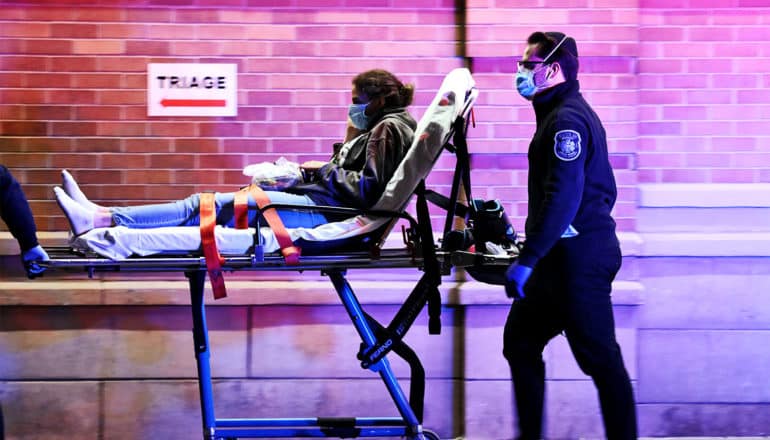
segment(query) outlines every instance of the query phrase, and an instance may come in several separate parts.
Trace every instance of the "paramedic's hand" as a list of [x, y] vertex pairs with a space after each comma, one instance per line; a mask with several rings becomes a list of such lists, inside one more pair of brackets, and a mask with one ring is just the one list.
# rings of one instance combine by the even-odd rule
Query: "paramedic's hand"
[[305, 170], [312, 171], [318, 170], [322, 167], [328, 163], [326, 162], [314, 160], [310, 160], [312, 161], [307, 161], [301, 164], [300, 167]]
[[506, 274], [505, 290], [507, 296], [516, 300], [524, 298], [525, 296], [523, 289], [533, 270], [532, 268], [518, 263], [519, 262], [515, 262], [507, 269]]

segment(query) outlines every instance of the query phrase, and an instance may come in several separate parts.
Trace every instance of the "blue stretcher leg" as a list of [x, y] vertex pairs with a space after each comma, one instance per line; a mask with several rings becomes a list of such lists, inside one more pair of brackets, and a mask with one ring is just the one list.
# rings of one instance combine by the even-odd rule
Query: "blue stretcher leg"
[[[377, 341], [375, 334], [355, 294], [341, 271], [330, 271], [326, 273], [331, 280], [361, 339], [368, 346], [374, 346]], [[384, 357], [370, 367], [371, 370], [379, 373], [407, 426], [408, 435], [412, 438], [421, 439], [423, 438], [420, 422], [411, 407], [405, 394], [398, 383], [387, 357]]]
[[204, 294], [204, 286], [206, 275], [205, 271], [199, 270], [184, 273], [189, 279], [193, 325], [193, 336], [198, 375], [203, 434], [204, 440], [214, 440], [216, 424], [211, 376], [209, 342], [205, 311]]

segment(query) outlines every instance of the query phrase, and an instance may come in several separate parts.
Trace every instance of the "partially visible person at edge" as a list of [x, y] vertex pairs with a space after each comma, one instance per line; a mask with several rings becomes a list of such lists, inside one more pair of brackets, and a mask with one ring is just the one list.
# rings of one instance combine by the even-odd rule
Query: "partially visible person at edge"
[[[352, 102], [348, 109], [348, 124], [345, 142], [336, 148], [329, 162], [307, 161], [300, 166], [312, 176], [312, 180], [278, 191], [265, 191], [271, 203], [310, 206], [324, 205], [364, 209], [373, 206], [381, 196], [388, 182], [412, 143], [417, 123], [406, 109], [412, 102], [414, 89], [411, 84], [404, 84], [393, 74], [384, 70], [376, 69], [361, 73], [352, 80]], [[62, 172], [63, 186], [54, 188], [57, 201], [68, 219], [74, 235], [79, 235], [93, 228], [120, 225], [131, 228], [144, 228], [198, 225], [200, 221], [199, 209], [200, 195], [196, 194], [175, 202], [127, 207], [104, 207], [93, 203], [84, 195], [71, 175], [66, 170]], [[278, 209], [278, 214], [287, 228], [305, 227], [311, 228], [330, 221], [324, 214], [307, 210], [298, 211]], [[234, 193], [215, 193], [217, 224], [234, 226]], [[249, 210], [249, 224], [253, 226], [257, 223], [258, 210]], [[256, 201], [249, 195], [249, 207], [256, 207]]]
[[26, 197], [19, 183], [7, 167], [0, 165], [0, 217], [5, 223], [13, 237], [17, 240], [21, 251], [21, 259], [28, 276], [32, 278], [42, 275], [45, 269], [38, 262], [50, 260], [48, 254], [41, 246], [38, 241], [36, 225]]
[[536, 117], [536, 130], [529, 147], [528, 210], [525, 228], [526, 238], [519, 257], [506, 272], [506, 294], [514, 299], [504, 330], [504, 355], [510, 365], [516, 403], [520, 439], [542, 439], [545, 384], [545, 365], [542, 358], [543, 349], [554, 336], [564, 332], [575, 359], [583, 372], [592, 378], [598, 394], [606, 437], [610, 439], [637, 439], [636, 409], [632, 387], [616, 337], [611, 298], [611, 284], [621, 265], [621, 253], [611, 212], [616, 199], [616, 186], [608, 155], [605, 131], [600, 120], [581, 94], [577, 77], [579, 62], [575, 39], [558, 32], [535, 32], [529, 36], [516, 76], [516, 87], [521, 96], [532, 102]]

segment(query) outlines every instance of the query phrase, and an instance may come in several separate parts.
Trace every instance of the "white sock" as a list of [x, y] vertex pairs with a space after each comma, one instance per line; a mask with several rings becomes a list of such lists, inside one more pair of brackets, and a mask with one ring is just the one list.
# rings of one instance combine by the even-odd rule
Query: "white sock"
[[94, 228], [94, 217], [95, 211], [89, 210], [84, 207], [68, 196], [64, 190], [60, 187], [54, 187], [57, 202], [67, 218], [70, 224], [72, 231], [75, 235], [80, 235]]
[[80, 189], [77, 183], [71, 174], [66, 169], [61, 171], [64, 190], [69, 197], [90, 211], [94, 211], [102, 207], [90, 201]]

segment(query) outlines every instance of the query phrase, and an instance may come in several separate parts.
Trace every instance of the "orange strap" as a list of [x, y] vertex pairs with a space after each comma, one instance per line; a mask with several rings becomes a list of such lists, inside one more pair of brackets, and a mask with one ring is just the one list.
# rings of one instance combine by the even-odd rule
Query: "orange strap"
[[248, 229], [248, 192], [244, 189], [239, 191], [235, 193], [234, 201], [234, 205], [235, 229]]
[[227, 296], [223, 275], [221, 267], [225, 262], [224, 258], [219, 254], [214, 233], [216, 224], [216, 219], [215, 198], [213, 193], [201, 193], [199, 206], [200, 212], [200, 230], [202, 247], [213, 292], [215, 299], [223, 298]]
[[[294, 246], [290, 236], [278, 214], [274, 208], [270, 208], [261, 212], [262, 214], [275, 235], [281, 249], [281, 252], [285, 260], [288, 265], [298, 265], [301, 251], [298, 247]], [[247, 191], [254, 198], [260, 210], [271, 203], [265, 191], [256, 185], [251, 185], [243, 190], [244, 194]]]

